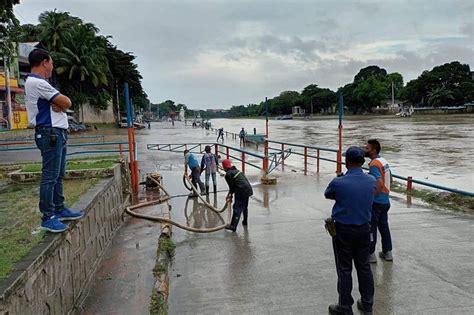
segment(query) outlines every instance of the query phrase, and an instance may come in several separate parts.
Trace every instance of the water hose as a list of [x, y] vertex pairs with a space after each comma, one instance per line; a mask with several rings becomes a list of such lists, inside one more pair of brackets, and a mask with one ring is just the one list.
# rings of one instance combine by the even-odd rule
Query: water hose
[[[126, 207], [125, 212], [134, 217], [151, 221], [156, 222], [164, 223], [173, 225], [177, 227], [191, 232], [198, 233], [209, 233], [218, 231], [223, 229], [228, 225], [225, 224], [211, 228], [206, 228], [200, 229], [187, 226], [167, 218], [162, 217], [158, 216], [147, 215], [136, 212], [134, 210], [144, 207], [162, 203], [172, 198], [171, 197], [161, 184], [155, 179], [148, 175], [147, 178], [153, 181], [165, 193], [165, 196], [154, 200], [149, 201]], [[213, 211], [219, 214], [223, 212], [227, 209], [228, 211], [228, 215], [227, 222], [230, 222], [232, 213], [230, 207], [232, 200], [228, 199], [222, 209], [217, 209], [211, 205], [198, 194], [198, 195], [205, 205]], [[194, 193], [197, 193], [197, 189], [190, 181], [187, 175], [185, 173], [183, 181], [184, 182], [188, 181]]]

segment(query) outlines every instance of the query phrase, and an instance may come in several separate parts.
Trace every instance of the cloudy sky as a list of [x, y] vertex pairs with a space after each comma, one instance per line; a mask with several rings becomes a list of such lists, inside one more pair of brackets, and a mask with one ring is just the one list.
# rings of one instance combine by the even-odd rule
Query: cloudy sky
[[113, 35], [113, 41], [121, 50], [134, 52], [143, 80], [143, 86], [151, 101], [155, 103], [169, 99], [186, 104], [191, 108], [228, 108], [232, 105], [258, 103], [266, 97], [273, 97], [286, 90], [301, 90], [310, 83], [333, 89], [350, 82], [361, 67], [376, 64], [391, 72], [400, 72], [406, 81], [415, 78], [423, 71], [443, 63], [457, 60], [474, 68], [474, 2], [470, 0], [447, 0], [321, 1], [317, 0], [307, 1], [245, 1], [223, 0], [217, 1], [97, 0], [22, 0], [20, 5], [15, 6], [15, 12], [22, 23], [37, 23], [38, 14], [46, 10], [66, 11], [98, 26], [104, 35]]

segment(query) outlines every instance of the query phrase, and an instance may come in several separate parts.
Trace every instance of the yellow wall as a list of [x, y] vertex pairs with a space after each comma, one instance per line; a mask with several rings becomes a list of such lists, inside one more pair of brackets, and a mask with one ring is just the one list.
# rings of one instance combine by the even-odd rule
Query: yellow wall
[[[6, 85], [5, 80], [5, 74], [4, 72], [0, 72], [0, 84], [1, 86], [5, 86]], [[17, 79], [13, 78], [10, 78], [10, 87], [18, 87], [18, 83]]]
[[25, 111], [13, 111], [13, 129], [26, 129], [28, 125], [28, 119], [27, 112]]

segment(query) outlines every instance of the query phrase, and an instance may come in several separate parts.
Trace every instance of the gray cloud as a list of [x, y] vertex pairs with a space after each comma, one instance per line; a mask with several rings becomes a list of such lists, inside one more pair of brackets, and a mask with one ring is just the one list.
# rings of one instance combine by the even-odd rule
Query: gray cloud
[[473, 30], [474, 5], [468, 0], [450, 1], [410, 0], [390, 1], [293, 1], [289, 2], [225, 1], [177, 1], [49, 0], [25, 0], [15, 7], [23, 23], [35, 23], [39, 14], [45, 10], [57, 8], [71, 13], [97, 25], [103, 34], [113, 35], [113, 41], [121, 50], [134, 52], [143, 78], [143, 85], [153, 103], [168, 99], [187, 104], [192, 108], [214, 108], [262, 101], [266, 96], [272, 97], [284, 90], [302, 90], [308, 83], [335, 89], [351, 81], [360, 68], [373, 64], [383, 67], [389, 72], [400, 72], [407, 81], [417, 77], [421, 72], [439, 64], [455, 60], [474, 65]]

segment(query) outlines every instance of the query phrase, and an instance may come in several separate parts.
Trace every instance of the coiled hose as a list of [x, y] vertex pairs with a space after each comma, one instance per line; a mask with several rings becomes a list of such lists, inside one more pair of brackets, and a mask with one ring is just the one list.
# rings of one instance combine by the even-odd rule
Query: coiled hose
[[[225, 224], [211, 228], [206, 228], [200, 229], [191, 227], [177, 222], [167, 218], [162, 217], [143, 214], [133, 211], [135, 210], [144, 207], [162, 203], [172, 198], [162, 185], [156, 180], [150, 176], [147, 176], [147, 178], [154, 182], [164, 193], [166, 195], [155, 200], [149, 201], [126, 207], [125, 212], [134, 217], [151, 221], [169, 224], [188, 231], [196, 233], [209, 233], [218, 231], [223, 229], [228, 225]], [[220, 214], [226, 210], [228, 210], [227, 222], [230, 223], [231, 217], [231, 211], [230, 206], [233, 199], [228, 199], [224, 205], [222, 209], [218, 209], [213, 206], [206, 201], [199, 193], [196, 188], [192, 183], [186, 173], [183, 176], [183, 182], [186, 187], [194, 192], [204, 203], [208, 208], [215, 212]], [[190, 187], [187, 185], [188, 183]]]

